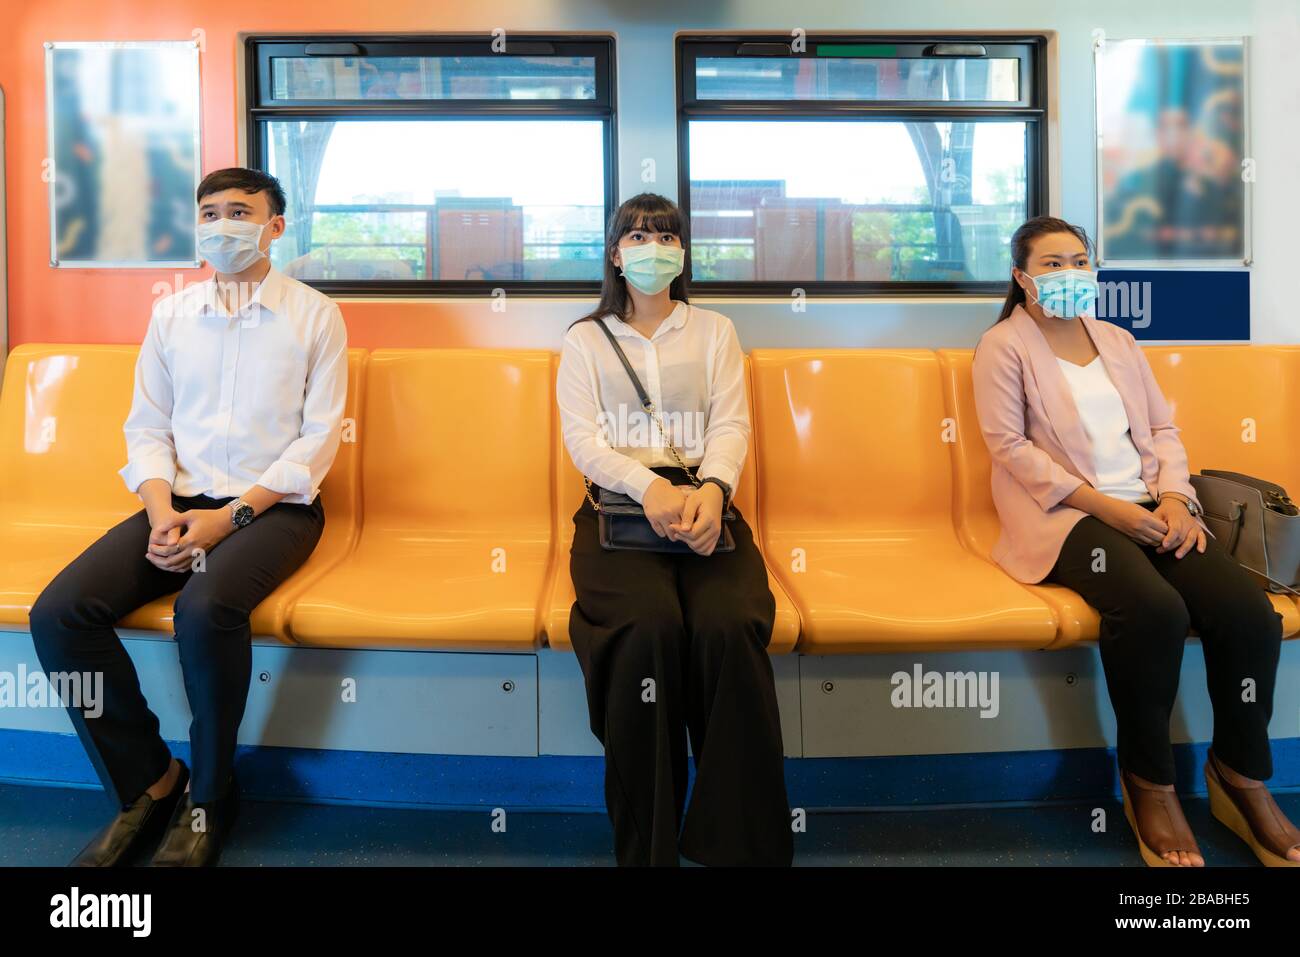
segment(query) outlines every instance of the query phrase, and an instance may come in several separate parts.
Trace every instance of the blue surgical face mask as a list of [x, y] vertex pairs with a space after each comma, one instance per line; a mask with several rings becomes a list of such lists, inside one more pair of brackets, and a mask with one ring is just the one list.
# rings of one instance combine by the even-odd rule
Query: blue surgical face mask
[[1037, 302], [1048, 316], [1064, 319], [1071, 319], [1077, 316], [1093, 316], [1098, 292], [1098, 284], [1094, 274], [1090, 271], [1078, 269], [1065, 269], [1030, 277], [1034, 284]]
[[260, 224], [244, 220], [223, 219], [199, 223], [196, 227], [197, 252], [201, 258], [211, 264], [218, 273], [228, 275], [240, 273], [249, 268], [266, 255], [260, 248], [260, 238], [267, 224]]
[[651, 241], [643, 244], [619, 248], [623, 275], [633, 287], [648, 295], [654, 295], [666, 288], [684, 269], [684, 249], [679, 246], [670, 246]]

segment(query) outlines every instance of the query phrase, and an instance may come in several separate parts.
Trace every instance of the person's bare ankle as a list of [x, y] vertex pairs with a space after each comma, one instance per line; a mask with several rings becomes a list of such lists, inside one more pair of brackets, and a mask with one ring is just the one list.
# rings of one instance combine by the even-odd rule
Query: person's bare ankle
[[1215, 762], [1223, 778], [1233, 787], [1242, 788], [1253, 787], [1262, 783], [1239, 773], [1224, 763], [1216, 754]]
[[1130, 771], [1128, 774], [1139, 785], [1146, 788], [1156, 790], [1172, 791], [1175, 789], [1173, 784], [1167, 785], [1157, 784], [1141, 777]]
[[146, 793], [154, 800], [159, 800], [168, 795], [173, 789], [178, 779], [180, 768], [179, 762], [173, 757], [167, 770], [162, 777], [147, 789]]

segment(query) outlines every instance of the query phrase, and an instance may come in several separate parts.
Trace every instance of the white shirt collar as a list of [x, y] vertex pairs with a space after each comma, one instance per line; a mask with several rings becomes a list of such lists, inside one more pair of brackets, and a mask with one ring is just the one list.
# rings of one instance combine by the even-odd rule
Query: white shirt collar
[[[237, 303], [236, 313], [243, 318], [246, 325], [251, 328], [259, 324], [263, 314], [276, 315], [284, 299], [284, 276], [273, 265], [256, 288], [248, 301], [244, 303]], [[199, 312], [200, 316], [209, 315], [230, 318], [223, 310], [218, 294], [215, 275], [203, 283]]]
[[[673, 329], [680, 328], [685, 325], [690, 311], [688, 304], [678, 301], [673, 310], [663, 321], [648, 341], [653, 341]], [[645, 337], [614, 315], [610, 313], [603, 320], [608, 328], [617, 336], [631, 337], [644, 340]]]

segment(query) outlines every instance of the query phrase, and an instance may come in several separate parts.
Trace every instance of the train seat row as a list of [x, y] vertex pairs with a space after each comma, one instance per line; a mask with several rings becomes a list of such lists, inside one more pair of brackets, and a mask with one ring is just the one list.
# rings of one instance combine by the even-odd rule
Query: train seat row
[[[1077, 594], [1056, 586], [1020, 585], [987, 560], [999, 527], [989, 491], [989, 463], [970, 394], [972, 350], [754, 349], [747, 361], [754, 429], [736, 504], [758, 534], [778, 610], [770, 651], [826, 654], [888, 651], [1058, 648], [1097, 638], [1098, 616]], [[573, 589], [567, 569], [573, 514], [583, 499], [583, 483], [562, 445], [553, 395], [557, 356], [546, 350], [350, 349], [345, 439], [322, 489], [327, 527], [310, 560], [254, 611], [253, 632], [289, 643], [322, 647], [529, 651], [543, 644], [566, 650]], [[26, 630], [31, 604], [56, 573], [105, 530], [141, 507], [117, 474], [126, 453], [121, 428], [130, 404], [135, 346], [27, 344], [9, 354], [0, 402], [0, 629]], [[1287, 436], [1288, 412], [1300, 406], [1300, 346], [1149, 347], [1146, 352], [1174, 410], [1193, 468], [1224, 468], [1256, 474], [1300, 491], [1300, 447]], [[166, 596], [124, 617], [122, 628], [170, 634], [173, 596]], [[1273, 595], [1288, 637], [1300, 632], [1300, 608], [1292, 598]]]

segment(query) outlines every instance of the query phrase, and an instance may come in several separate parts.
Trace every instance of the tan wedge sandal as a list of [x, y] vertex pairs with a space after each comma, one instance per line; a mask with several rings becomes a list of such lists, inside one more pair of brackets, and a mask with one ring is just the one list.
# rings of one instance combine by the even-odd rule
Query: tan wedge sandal
[[1300, 847], [1300, 831], [1287, 819], [1263, 783], [1259, 781], [1243, 788], [1230, 784], [1221, 770], [1222, 766], [1211, 749], [1204, 769], [1212, 815], [1243, 840], [1266, 867], [1298, 867], [1300, 862], [1285, 857], [1290, 848]]
[[1162, 856], [1176, 850], [1203, 857], [1183, 813], [1175, 792], [1144, 785], [1121, 768], [1120, 775], [1125, 815], [1138, 841], [1140, 852], [1149, 867], [1175, 867]]

